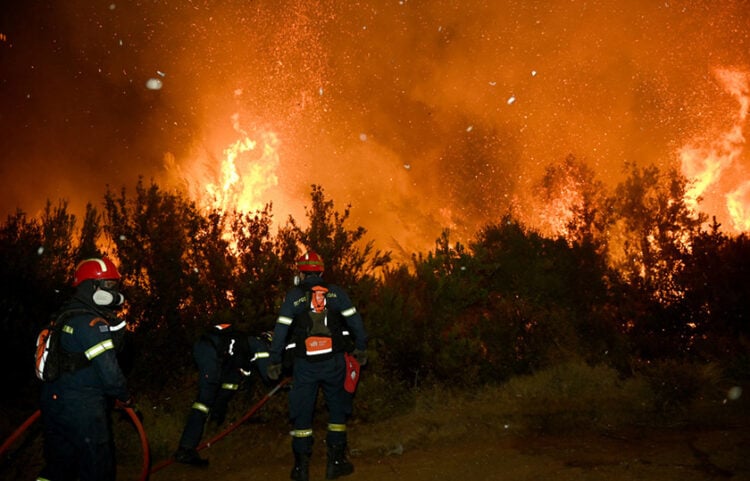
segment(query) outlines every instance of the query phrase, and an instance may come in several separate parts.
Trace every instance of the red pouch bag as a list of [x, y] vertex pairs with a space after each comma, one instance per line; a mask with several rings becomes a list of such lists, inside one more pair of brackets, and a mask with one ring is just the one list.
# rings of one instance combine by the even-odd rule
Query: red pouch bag
[[346, 365], [346, 375], [344, 383], [344, 389], [350, 393], [354, 393], [356, 389], [359, 380], [360, 374], [360, 365], [354, 356], [349, 353], [344, 353]]

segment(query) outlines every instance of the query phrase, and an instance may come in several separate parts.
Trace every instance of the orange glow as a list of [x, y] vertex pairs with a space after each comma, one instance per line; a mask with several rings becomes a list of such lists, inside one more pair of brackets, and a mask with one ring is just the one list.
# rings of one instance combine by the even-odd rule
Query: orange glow
[[566, 183], [559, 182], [555, 187], [557, 191], [548, 196], [548, 202], [543, 210], [539, 214], [540, 218], [539, 220], [543, 226], [548, 226], [549, 232], [567, 238], [569, 234], [569, 227], [574, 215], [574, 209], [582, 204], [583, 200], [581, 192], [573, 179], [567, 179]]
[[67, 199], [79, 218], [88, 202], [97, 204], [106, 187], [131, 189], [139, 178], [153, 179], [162, 186], [181, 188], [204, 207], [251, 212], [272, 202], [275, 223], [290, 216], [304, 224], [312, 184], [320, 185], [338, 209], [351, 205], [351, 227], [362, 226], [376, 246], [408, 261], [412, 253], [432, 249], [443, 228], [450, 228], [452, 242], [468, 243], [478, 230], [510, 213], [532, 227], [564, 235], [573, 209], [591, 193], [584, 182], [553, 184], [546, 200], [533, 191], [547, 168], [571, 156], [588, 166], [608, 190], [618, 186], [627, 162], [658, 166], [663, 173], [678, 166], [694, 184], [687, 197], [692, 206], [717, 217], [724, 231], [747, 231], [750, 214], [749, 156], [743, 136], [749, 107], [750, 15], [746, 0], [672, 2], [551, 0], [547, 2], [467, 0], [462, 2], [288, 0], [284, 2], [228, 0], [224, 2], [120, 2], [104, 9], [98, 2], [59, 2], [55, 9], [38, 8], [35, 2], [13, 2], [0, 38], [4, 69], [0, 69], [3, 144], [0, 174], [5, 181], [0, 215], [12, 214], [17, 206], [36, 216], [48, 200]]
[[218, 160], [211, 155], [198, 155], [182, 163], [182, 167], [178, 169], [172, 156], [168, 156], [165, 163], [170, 174], [170, 182], [188, 186], [189, 195], [202, 207], [215, 209], [225, 212], [235, 211], [246, 213], [262, 210], [269, 201], [268, 192], [279, 184], [278, 171], [280, 161], [278, 150], [280, 142], [276, 134], [270, 131], [260, 131], [254, 139], [240, 127], [239, 116], [235, 114], [232, 118], [234, 131], [240, 138], [221, 149], [222, 155]]
[[742, 161], [745, 144], [744, 130], [750, 105], [750, 92], [747, 72], [727, 69], [715, 69], [715, 75], [725, 92], [729, 93], [738, 103], [739, 107], [730, 127], [714, 137], [696, 140], [682, 147], [679, 153], [683, 173], [692, 184], [686, 194], [686, 200], [689, 206], [715, 215], [726, 231], [743, 232], [750, 229], [750, 180]]
[[736, 189], [726, 195], [728, 211], [732, 219], [734, 228], [740, 231], [745, 232], [750, 231], [750, 181], [746, 181]]

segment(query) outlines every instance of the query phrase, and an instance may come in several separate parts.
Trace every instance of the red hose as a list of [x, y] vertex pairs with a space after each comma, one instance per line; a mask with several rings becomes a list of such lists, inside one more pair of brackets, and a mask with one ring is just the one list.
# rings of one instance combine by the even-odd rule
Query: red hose
[[0, 458], [4, 455], [6, 451], [17, 439], [30, 426], [39, 418], [41, 414], [41, 410], [36, 410], [25, 422], [14, 431], [11, 435], [0, 447]]
[[[141, 443], [143, 455], [143, 461], [141, 475], [139, 481], [146, 481], [150, 473], [150, 452], [148, 443], [144, 428], [133, 408], [125, 408], [125, 411], [128, 415], [137, 429]], [[23, 424], [18, 427], [4, 443], [0, 447], [0, 457], [2, 457], [12, 444], [41, 416], [41, 410], [36, 410]]]
[[[282, 387], [291, 381], [291, 378], [285, 378], [255, 404], [248, 411], [241, 419], [236, 422], [229, 425], [227, 429], [216, 435], [207, 441], [199, 445], [196, 449], [199, 451], [208, 448], [219, 440], [226, 436], [237, 428], [251, 417]], [[174, 463], [175, 462], [173, 458], [169, 458], [162, 461], [153, 467], [150, 472], [152, 474]]]
[[125, 411], [129, 416], [137, 430], [140, 438], [143, 456], [142, 468], [141, 475], [139, 479], [141, 481], [147, 481], [150, 473], [150, 451], [148, 442], [144, 428], [136, 412], [133, 408], [127, 407], [126, 406]]

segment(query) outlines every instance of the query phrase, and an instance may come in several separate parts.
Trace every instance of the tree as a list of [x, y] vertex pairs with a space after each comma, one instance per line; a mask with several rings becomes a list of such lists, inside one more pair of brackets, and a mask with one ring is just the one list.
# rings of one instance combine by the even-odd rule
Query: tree
[[153, 182], [147, 187], [139, 179], [133, 199], [127, 195], [124, 187], [118, 197], [108, 189], [105, 195], [105, 219], [104, 230], [115, 249], [114, 255], [119, 259], [125, 294], [128, 300], [128, 318], [139, 354], [136, 367], [151, 371], [156, 364], [163, 368], [142, 378], [160, 384], [172, 369], [176, 372], [189, 366], [184, 359], [190, 359], [190, 347], [208, 325], [215, 321], [213, 316], [231, 303], [221, 286], [230, 286], [219, 277], [233, 272], [233, 266], [223, 267], [223, 263], [232, 262], [224, 243], [216, 239], [222, 226], [213, 225], [199, 212], [194, 202], [185, 199], [181, 193], [163, 191]]
[[625, 304], [632, 314], [623, 317], [634, 345], [639, 349], [638, 356], [651, 358], [686, 353], [692, 341], [693, 324], [684, 308], [685, 293], [684, 272], [692, 256], [692, 244], [706, 218], [704, 214], [694, 213], [685, 203], [686, 179], [673, 169], [663, 174], [656, 166], [642, 168], [629, 164], [629, 176], [616, 189], [613, 204], [621, 237], [621, 256], [614, 261], [627, 284]]
[[[0, 362], [7, 366], [17, 366], [20, 359], [32, 359], [35, 336], [40, 328], [60, 306], [69, 292], [75, 260], [72, 240], [75, 226], [75, 217], [68, 212], [67, 202], [62, 201], [54, 206], [48, 200], [40, 219], [30, 219], [20, 210], [8, 218], [0, 231], [0, 285], [3, 294], [0, 298], [0, 336], [2, 344], [0, 351]], [[33, 380], [32, 370], [6, 369], [0, 381], [7, 386], [16, 386]]]
[[99, 257], [102, 255], [99, 246], [102, 234], [101, 217], [95, 208], [89, 203], [87, 203], [80, 234], [76, 257], [79, 260], [94, 257]]
[[291, 217], [289, 223], [299, 242], [304, 248], [318, 252], [326, 262], [326, 278], [350, 289], [376, 269], [390, 263], [390, 252], [383, 252], [374, 249], [373, 241], [368, 241], [362, 247], [361, 243], [367, 231], [361, 225], [350, 231], [345, 225], [351, 213], [349, 204], [341, 213], [335, 210], [333, 200], [326, 199], [322, 186], [312, 185], [311, 197], [312, 205], [304, 209], [309, 222], [308, 228], [303, 228]]
[[622, 227], [622, 257], [615, 263], [628, 281], [637, 286], [660, 302], [667, 304], [680, 298], [684, 293], [676, 281], [676, 277], [685, 264], [685, 258], [690, 255], [691, 241], [700, 231], [700, 226], [706, 219], [705, 214], [694, 213], [685, 202], [687, 180], [674, 169], [663, 175], [655, 165], [641, 169], [634, 164], [629, 164], [630, 173], [625, 181], [617, 186], [613, 203], [617, 218]]
[[596, 179], [594, 171], [570, 154], [562, 163], [548, 166], [537, 189], [543, 206], [541, 216], [544, 222], [551, 228], [553, 235], [561, 235], [569, 244], [586, 245], [591, 246], [598, 254], [606, 254], [608, 244], [607, 231], [611, 221], [605, 185]]
[[263, 210], [255, 213], [238, 214], [234, 219], [232, 225], [233, 237], [236, 243], [236, 253], [238, 269], [235, 288], [235, 295], [239, 318], [252, 331], [268, 330], [273, 326], [277, 312], [277, 306], [294, 274], [294, 264], [297, 248], [295, 239], [288, 227], [280, 227], [275, 237], [272, 231], [271, 205], [267, 205]]
[[742, 343], [750, 338], [749, 315], [746, 298], [750, 288], [750, 238], [744, 233], [733, 238], [720, 232], [720, 225], [714, 220], [708, 232], [703, 232], [692, 239], [692, 255], [686, 261], [685, 267], [680, 274], [679, 281], [685, 292], [680, 311], [685, 323], [690, 326], [691, 346], [698, 355], [711, 359], [739, 359], [743, 350]]
[[[589, 360], [601, 360], [602, 353], [620, 348], [621, 341], [611, 313], [614, 307], [609, 291], [611, 273], [603, 256], [587, 245], [570, 245], [565, 240], [545, 238], [507, 215], [501, 222], [485, 226], [470, 245], [473, 256], [470, 267], [479, 284], [486, 290], [485, 318], [485, 333], [494, 337], [497, 353], [493, 357], [514, 363], [517, 369], [536, 367], [558, 359], [562, 356], [577, 356]], [[505, 357], [512, 353], [511, 360]]]

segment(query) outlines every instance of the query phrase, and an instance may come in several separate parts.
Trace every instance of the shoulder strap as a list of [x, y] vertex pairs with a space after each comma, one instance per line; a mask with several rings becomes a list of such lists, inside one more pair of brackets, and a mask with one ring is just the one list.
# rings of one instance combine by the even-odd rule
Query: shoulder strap
[[[88, 366], [92, 362], [82, 353], [73, 353], [64, 349], [62, 345], [62, 339], [58, 337], [58, 357], [57, 361], [60, 372], [72, 372]], [[59, 330], [60, 333], [64, 332], [65, 327], [68, 321], [75, 316], [87, 313], [97, 315], [99, 314], [90, 309], [79, 308], [65, 310], [60, 313], [52, 323], [52, 329]]]
[[55, 320], [55, 324], [60, 323], [64, 323], [73, 317], [83, 314], [88, 313], [97, 315], [99, 314], [90, 309], [82, 308], [71, 309], [65, 310], [60, 313]]

